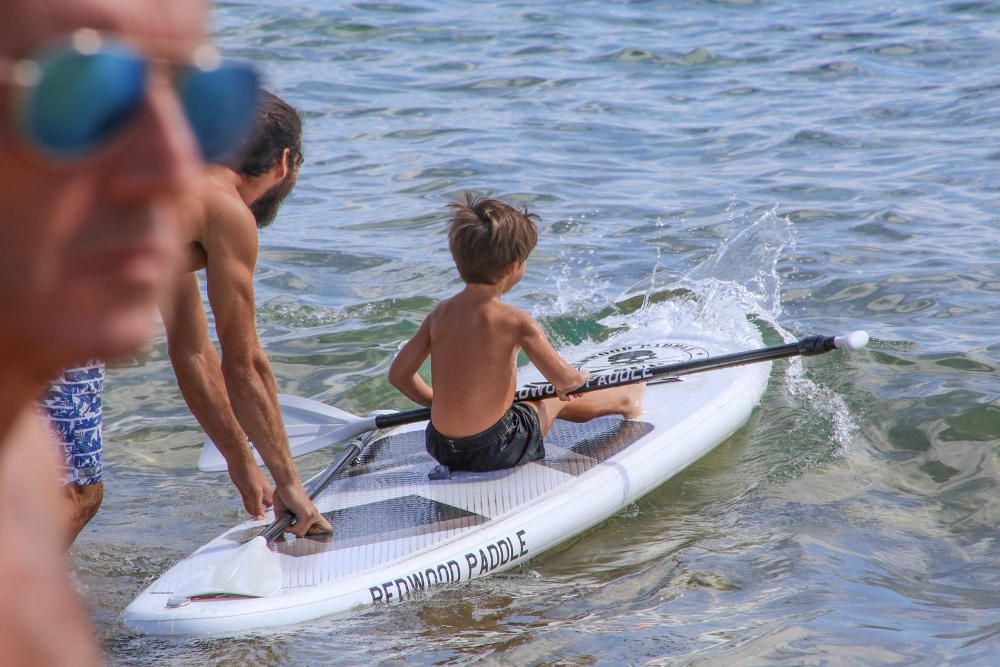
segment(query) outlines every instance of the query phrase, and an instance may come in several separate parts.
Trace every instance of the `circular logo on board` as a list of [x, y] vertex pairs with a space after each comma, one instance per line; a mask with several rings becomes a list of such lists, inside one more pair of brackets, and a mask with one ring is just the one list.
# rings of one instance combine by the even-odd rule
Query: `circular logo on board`
[[643, 368], [683, 362], [709, 357], [708, 352], [702, 348], [689, 344], [669, 343], [654, 343], [620, 347], [600, 351], [583, 359], [577, 366], [595, 375], [610, 371], [633, 368]]
[[[681, 378], [670, 376], [658, 378], [648, 376], [644, 370], [654, 367], [706, 358], [710, 355], [705, 349], [693, 345], [681, 343], [652, 343], [619, 347], [601, 351], [586, 357], [578, 363], [577, 367], [590, 373], [588, 384], [598, 380], [594, 386], [644, 380], [649, 384], [656, 384], [676, 381]], [[515, 400], [537, 400], [554, 396], [556, 390], [545, 381], [530, 383], [515, 391]]]

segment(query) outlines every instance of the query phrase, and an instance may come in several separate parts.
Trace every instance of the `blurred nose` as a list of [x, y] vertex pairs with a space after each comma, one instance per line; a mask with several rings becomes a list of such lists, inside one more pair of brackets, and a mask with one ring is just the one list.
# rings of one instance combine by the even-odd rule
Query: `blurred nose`
[[194, 191], [199, 181], [203, 165], [195, 137], [188, 123], [176, 90], [165, 75], [150, 72], [151, 79], [144, 106], [111, 159], [110, 187], [112, 195], [121, 201], [140, 203], [163, 197], [181, 197]]

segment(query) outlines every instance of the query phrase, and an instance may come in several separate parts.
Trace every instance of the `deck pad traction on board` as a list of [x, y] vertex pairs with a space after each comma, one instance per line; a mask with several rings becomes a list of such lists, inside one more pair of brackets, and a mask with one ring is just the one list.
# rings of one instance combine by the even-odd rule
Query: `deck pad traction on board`
[[[344, 552], [344, 566], [355, 560], [347, 552], [363, 548], [370, 554], [377, 554], [377, 545], [390, 542], [415, 549], [446, 539], [518, 508], [540, 495], [569, 481], [628, 447], [654, 429], [649, 423], [605, 417], [582, 424], [558, 421], [545, 439], [546, 456], [544, 460], [518, 468], [487, 473], [454, 473], [450, 480], [429, 480], [427, 474], [436, 464], [425, 451], [423, 429], [389, 436], [373, 444], [347, 476], [334, 482], [316, 501], [322, 510], [324, 499], [349, 495], [359, 502], [322, 512], [333, 526], [333, 535], [310, 536], [274, 543], [277, 552], [293, 558], [330, 553], [326, 558], [339, 559], [334, 552]], [[259, 529], [230, 532], [226, 539], [242, 542], [255, 536]], [[466, 509], [458, 504], [490, 507], [490, 515]], [[354, 566], [340, 570], [343, 576], [357, 571]], [[384, 559], [379, 558], [368, 564], [375, 567]], [[477, 497], [480, 503], [470, 503], [470, 496]], [[366, 492], [377, 499], [365, 500]], [[458, 502], [446, 502], [446, 495]]]
[[[608, 416], [577, 424], [558, 419], [544, 439], [546, 458], [538, 463], [576, 476], [616, 454], [652, 430], [652, 425], [644, 422], [624, 420], [616, 416]], [[342, 474], [343, 479], [394, 471], [398, 476], [386, 475], [395, 481], [416, 479], [427, 467], [436, 465], [425, 449], [423, 429], [390, 436], [373, 443], [365, 452], [359, 461]], [[503, 476], [504, 470], [496, 473], [481, 473], [476, 476], [491, 475]], [[454, 477], [460, 481], [462, 473], [457, 473]]]

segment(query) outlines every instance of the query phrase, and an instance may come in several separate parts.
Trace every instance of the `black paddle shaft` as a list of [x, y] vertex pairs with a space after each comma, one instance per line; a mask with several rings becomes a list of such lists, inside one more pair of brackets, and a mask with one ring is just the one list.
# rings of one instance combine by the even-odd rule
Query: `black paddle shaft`
[[[797, 356], [811, 356], [824, 353], [836, 348], [834, 337], [817, 335], [786, 344], [742, 352], [649, 367], [624, 368], [588, 378], [585, 384], [569, 393], [574, 395], [653, 380], [739, 366]], [[388, 428], [428, 420], [431, 413], [429, 407], [379, 415], [374, 418], [376, 428]], [[540, 383], [526, 386], [515, 390], [514, 402], [539, 400], [556, 396], [556, 388], [550, 383]]]
[[[368, 433], [364, 436], [352, 440], [346, 447], [339, 459], [325, 470], [313, 483], [308, 490], [310, 500], [314, 500], [318, 495], [330, 482], [336, 476], [360, 455], [371, 439], [372, 433]], [[281, 536], [294, 520], [295, 516], [290, 512], [285, 512], [260, 533], [269, 544], [274, 540]]]

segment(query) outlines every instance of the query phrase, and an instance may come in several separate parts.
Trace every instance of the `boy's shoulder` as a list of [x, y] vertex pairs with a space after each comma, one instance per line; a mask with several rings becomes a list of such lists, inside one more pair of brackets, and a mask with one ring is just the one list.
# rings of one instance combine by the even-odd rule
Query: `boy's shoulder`
[[506, 323], [519, 323], [533, 320], [526, 311], [498, 299], [492, 300], [482, 305], [482, 310], [488, 313]]
[[539, 326], [533, 317], [527, 312], [515, 306], [501, 302], [498, 302], [494, 315], [498, 325], [520, 338], [529, 335]]
[[498, 302], [503, 313], [519, 320], [526, 321], [533, 321], [532, 317], [528, 312], [510, 304]]
[[426, 317], [433, 323], [445, 320], [467, 317], [476, 313], [485, 314], [488, 319], [501, 326], [520, 327], [533, 324], [534, 320], [529, 313], [514, 306], [498, 300], [471, 304], [461, 298], [461, 293], [440, 301]]

